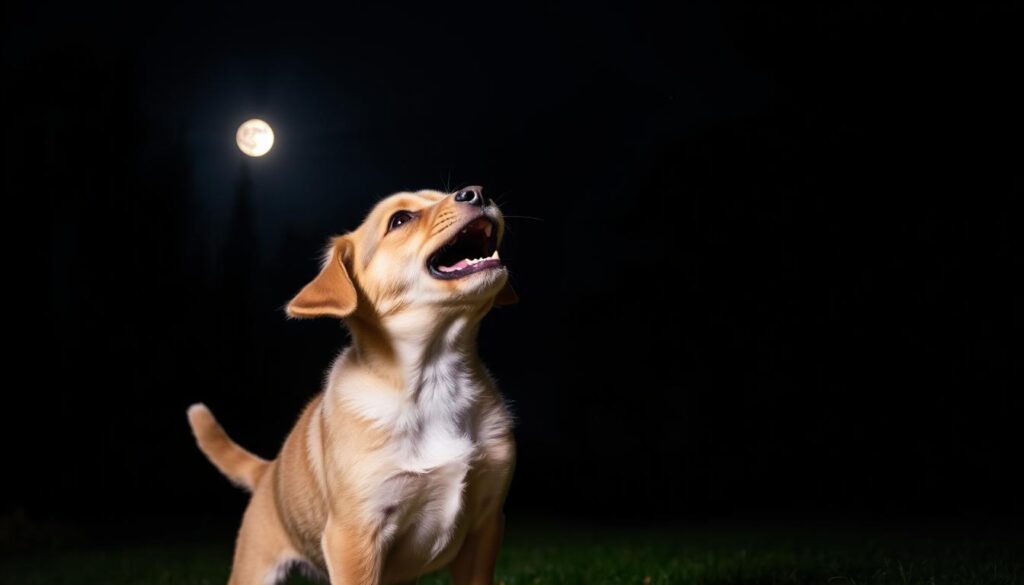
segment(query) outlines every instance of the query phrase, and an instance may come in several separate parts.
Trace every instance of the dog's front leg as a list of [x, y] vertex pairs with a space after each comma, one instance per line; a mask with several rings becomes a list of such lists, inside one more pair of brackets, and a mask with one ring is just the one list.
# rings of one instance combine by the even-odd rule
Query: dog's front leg
[[454, 585], [491, 585], [493, 582], [496, 563], [502, 539], [504, 524], [504, 515], [499, 511], [482, 523], [475, 531], [468, 534], [459, 552], [450, 567]]
[[331, 585], [381, 585], [383, 553], [379, 539], [379, 530], [372, 527], [354, 525], [351, 520], [347, 521], [328, 519], [322, 539], [322, 547]]

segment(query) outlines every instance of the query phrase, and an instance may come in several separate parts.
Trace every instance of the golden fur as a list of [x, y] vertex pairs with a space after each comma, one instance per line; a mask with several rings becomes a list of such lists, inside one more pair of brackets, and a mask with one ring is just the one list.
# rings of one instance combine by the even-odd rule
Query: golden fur
[[[378, 203], [358, 229], [331, 240], [321, 272], [287, 306], [288, 315], [297, 318], [329, 316], [344, 319], [354, 341], [334, 362], [322, 391], [304, 410], [275, 460], [262, 460], [231, 441], [206, 407], [197, 403], [187, 413], [200, 449], [231, 480], [253, 492], [237, 540], [230, 585], [261, 585], [278, 581], [292, 564], [306, 565], [336, 585], [411, 582], [423, 574], [448, 566], [456, 585], [491, 583], [502, 532], [502, 508], [516, 459], [511, 420], [495, 384], [477, 357], [475, 343], [480, 320], [494, 305], [516, 301], [503, 267], [489, 268], [452, 280], [435, 279], [425, 268], [428, 257], [473, 220], [490, 217], [500, 242], [505, 223], [494, 204], [470, 204], [435, 190], [396, 194]], [[402, 209], [414, 218], [389, 232], [390, 218]]]

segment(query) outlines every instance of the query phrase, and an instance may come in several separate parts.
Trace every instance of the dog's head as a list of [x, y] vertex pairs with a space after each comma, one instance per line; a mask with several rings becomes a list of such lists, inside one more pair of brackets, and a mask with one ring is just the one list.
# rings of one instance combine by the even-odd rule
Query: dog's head
[[333, 238], [327, 250], [321, 272], [287, 306], [287, 314], [296, 318], [330, 316], [342, 318], [360, 314], [379, 318], [395, 314], [407, 308], [430, 308], [460, 310], [476, 310], [492, 303], [500, 305], [515, 302], [516, 296], [508, 282], [507, 271], [497, 254], [504, 232], [504, 219], [497, 206], [483, 196], [482, 188], [473, 186], [448, 194], [430, 190], [398, 193], [379, 202], [356, 230]]

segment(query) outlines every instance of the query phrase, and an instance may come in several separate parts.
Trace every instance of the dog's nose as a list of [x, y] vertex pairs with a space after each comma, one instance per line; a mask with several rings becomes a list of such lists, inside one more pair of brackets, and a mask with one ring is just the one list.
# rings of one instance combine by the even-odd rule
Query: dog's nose
[[484, 199], [482, 193], [483, 188], [479, 186], [471, 186], [463, 189], [456, 193], [454, 197], [456, 202], [465, 203], [476, 206], [482, 206], [484, 203]]

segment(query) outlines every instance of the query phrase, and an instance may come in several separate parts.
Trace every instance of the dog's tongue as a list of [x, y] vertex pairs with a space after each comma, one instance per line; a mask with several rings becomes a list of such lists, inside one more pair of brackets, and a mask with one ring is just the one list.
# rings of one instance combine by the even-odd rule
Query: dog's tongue
[[450, 266], [439, 266], [440, 271], [447, 273], [458, 271], [463, 269], [469, 266], [469, 264], [464, 258], [454, 265]]

